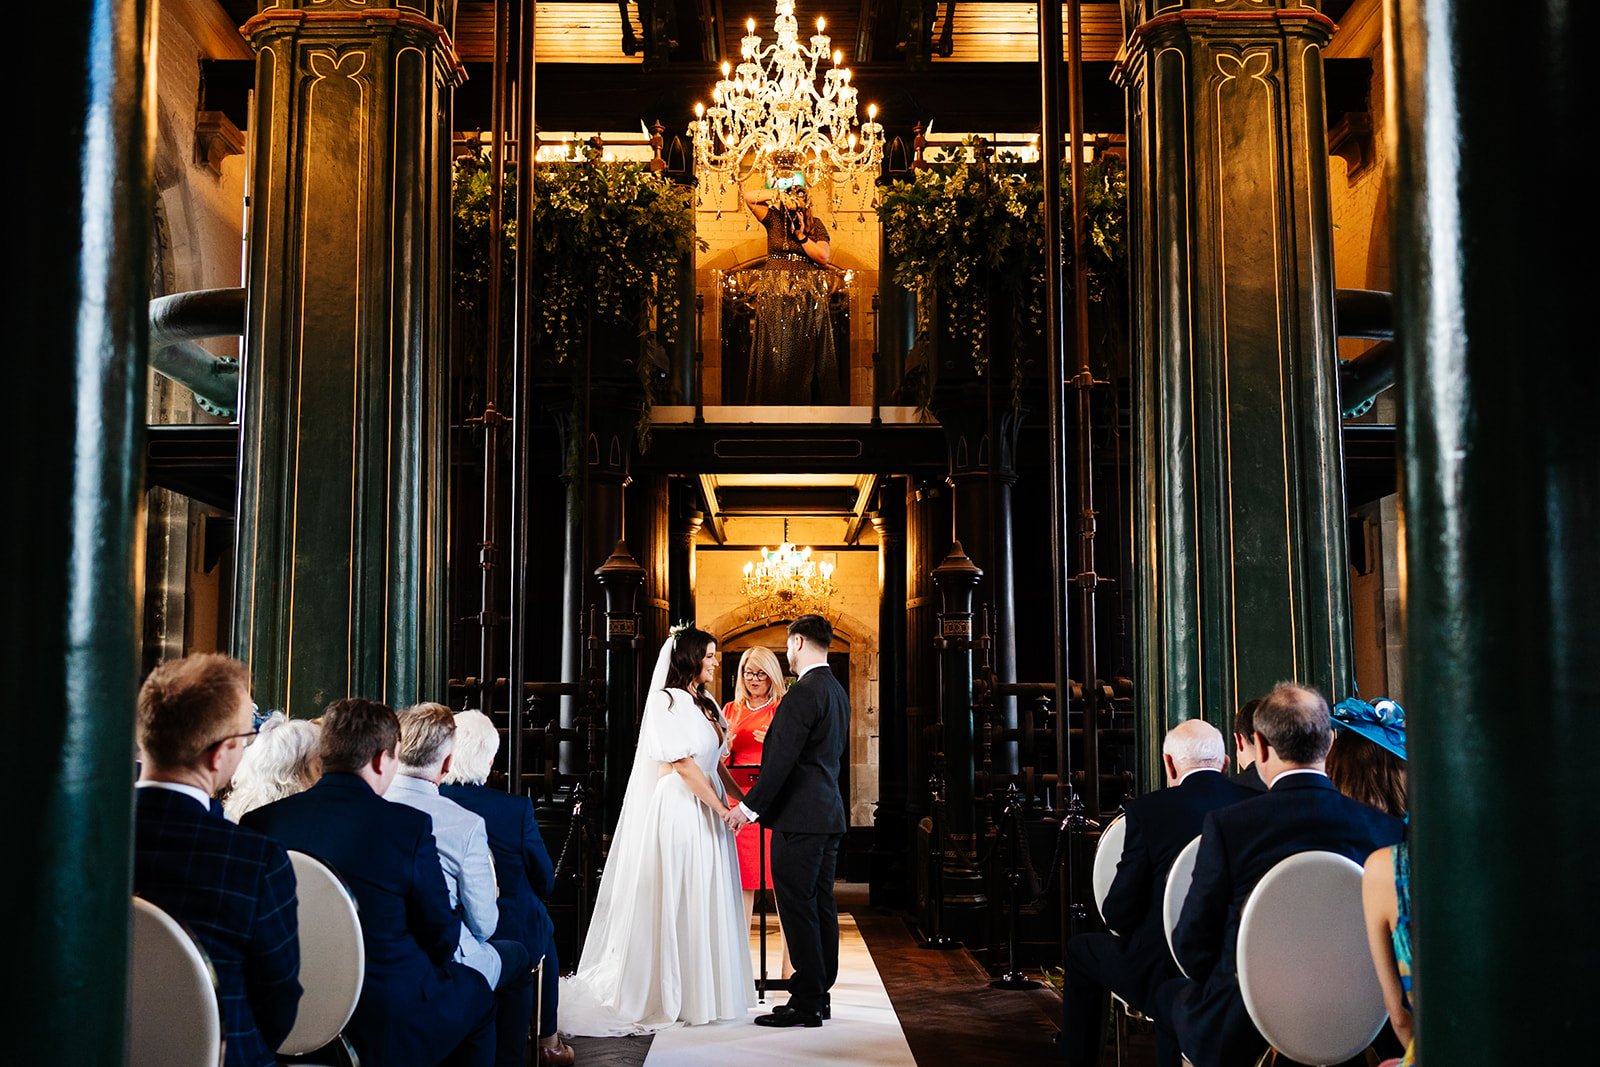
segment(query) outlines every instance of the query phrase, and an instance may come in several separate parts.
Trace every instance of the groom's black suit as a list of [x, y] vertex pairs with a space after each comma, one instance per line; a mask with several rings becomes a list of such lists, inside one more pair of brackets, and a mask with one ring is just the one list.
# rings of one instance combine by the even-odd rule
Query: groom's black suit
[[789, 983], [790, 1007], [803, 1013], [821, 1013], [838, 972], [838, 921], [833, 889], [837, 850], [848, 826], [838, 779], [848, 740], [850, 712], [847, 694], [825, 663], [806, 671], [782, 700], [765, 737], [759, 778], [743, 802], [773, 834], [772, 863], [778, 910], [794, 971]]

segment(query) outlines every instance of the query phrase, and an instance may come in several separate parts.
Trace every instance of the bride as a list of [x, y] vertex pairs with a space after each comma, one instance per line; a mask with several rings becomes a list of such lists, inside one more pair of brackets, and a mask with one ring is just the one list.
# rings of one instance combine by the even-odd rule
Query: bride
[[754, 1000], [748, 937], [734, 837], [721, 819], [743, 796], [722, 765], [728, 728], [708, 690], [717, 666], [715, 640], [694, 627], [676, 628], [660, 650], [644, 707], [635, 759], [576, 974], [560, 981], [561, 1032], [582, 1037], [645, 1033], [676, 1025], [744, 1017]]

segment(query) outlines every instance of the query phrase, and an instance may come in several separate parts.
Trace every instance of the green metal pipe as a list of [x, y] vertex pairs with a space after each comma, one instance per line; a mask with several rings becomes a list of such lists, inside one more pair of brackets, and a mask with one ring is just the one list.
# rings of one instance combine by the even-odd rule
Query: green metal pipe
[[206, 411], [225, 417], [234, 417], [238, 406], [240, 367], [236, 359], [217, 356], [195, 343], [196, 339], [221, 336], [240, 336], [244, 331], [247, 291], [241, 287], [190, 291], [152, 299], [149, 303], [149, 359], [151, 368], [191, 390]]

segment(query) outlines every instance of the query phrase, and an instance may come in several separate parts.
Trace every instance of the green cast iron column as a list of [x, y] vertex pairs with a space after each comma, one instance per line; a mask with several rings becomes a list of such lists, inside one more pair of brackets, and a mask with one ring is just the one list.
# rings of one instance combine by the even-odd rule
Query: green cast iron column
[[28, 89], [13, 136], [48, 172], [26, 180], [26, 202], [11, 214], [9, 239], [26, 254], [26, 272], [3, 290], [13, 379], [0, 413], [9, 497], [18, 502], [0, 546], [6, 635], [0, 662], [9, 689], [13, 787], [27, 808], [10, 822], [18, 858], [7, 952], [16, 972], [4, 1013], [9, 1063], [120, 1064], [124, 1057], [131, 874], [133, 715], [139, 666], [138, 607], [145, 388], [152, 158], [146, 77], [154, 5], [137, 0], [108, 0], [97, 4], [24, 5], [17, 37], [38, 53], [22, 60], [21, 82]]
[[252, 668], [259, 704], [314, 716], [328, 700], [355, 694], [398, 704], [444, 696], [446, 521], [448, 224], [450, 93], [462, 70], [449, 41], [454, 0], [419, 0], [403, 8], [335, 0], [266, 9], [242, 27], [257, 52], [246, 382], [242, 422], [236, 651]]
[[[1563, 5], [1481, 5], [1449, 0], [1420, 5], [1390, 1], [1389, 151], [1402, 414], [1404, 580], [1419, 1061], [1472, 1067], [1535, 1058], [1558, 1064], [1593, 1058], [1593, 994], [1600, 951], [1600, 857], [1594, 847], [1594, 765], [1600, 738], [1600, 427], [1593, 411], [1600, 388], [1592, 312], [1596, 228], [1588, 150], [1597, 94], [1580, 16], [1564, 17]], [[1531, 196], [1516, 195], [1520, 171], [1506, 152], [1505, 132], [1514, 128], [1519, 142], [1540, 145]], [[1485, 77], [1505, 65], [1507, 41], [1516, 41], [1515, 77]]]
[[1135, 301], [1132, 328], [1135, 464], [1138, 684], [1147, 785], [1154, 782], [1161, 735], [1170, 723], [1199, 716], [1227, 730], [1237, 705], [1283, 679], [1299, 679], [1337, 700], [1351, 691], [1347, 576], [1321, 53], [1334, 24], [1297, 0], [1208, 0], [1178, 4], [1123, 0], [1129, 37], [1123, 77], [1129, 104], [1129, 234]]

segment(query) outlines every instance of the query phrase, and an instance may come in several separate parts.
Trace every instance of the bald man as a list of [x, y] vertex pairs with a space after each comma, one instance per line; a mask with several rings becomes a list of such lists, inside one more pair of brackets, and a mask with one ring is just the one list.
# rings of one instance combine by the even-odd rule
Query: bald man
[[1163, 763], [1168, 787], [1125, 804], [1126, 839], [1113, 883], [1104, 902], [1103, 915], [1109, 932], [1082, 934], [1068, 942], [1065, 968], [1063, 1046], [1068, 1063], [1080, 1067], [1099, 1064], [1107, 990], [1113, 991], [1135, 1009], [1145, 1010], [1152, 1004], [1155, 988], [1180, 974], [1167, 946], [1162, 916], [1162, 904], [1168, 872], [1179, 852], [1199, 834], [1206, 814], [1254, 795], [1224, 775], [1228, 760], [1224, 737], [1216, 727], [1199, 720], [1187, 720], [1173, 727], [1163, 740]]

